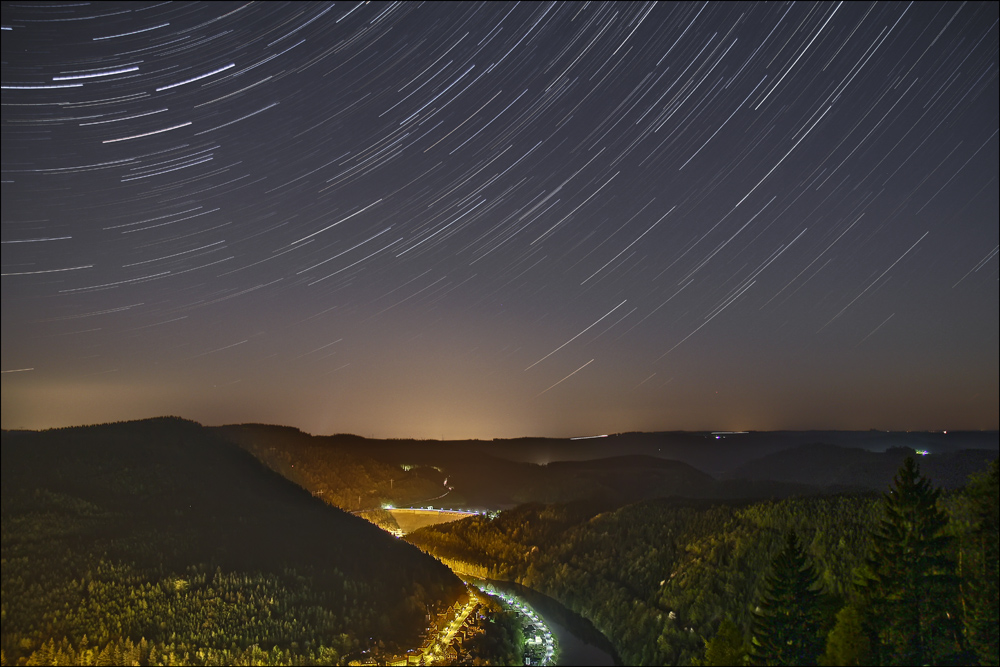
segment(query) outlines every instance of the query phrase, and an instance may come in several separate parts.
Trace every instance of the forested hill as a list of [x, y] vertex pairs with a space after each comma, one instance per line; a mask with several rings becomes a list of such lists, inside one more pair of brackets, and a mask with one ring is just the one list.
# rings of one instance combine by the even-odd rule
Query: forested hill
[[[455, 441], [373, 440], [351, 435], [312, 436], [293, 428], [250, 424], [219, 427], [214, 432], [246, 449], [275, 470], [333, 505], [349, 510], [372, 510], [387, 504], [398, 506], [474, 507], [496, 509], [531, 502], [568, 502], [597, 499], [607, 508], [646, 499], [670, 496], [698, 498], [777, 497], [824, 491], [806, 485], [782, 482], [720, 481], [686, 463], [644, 454], [626, 455], [587, 460], [554, 461], [546, 465], [510, 460], [488, 453], [502, 450], [501, 444], [515, 443], [523, 455], [529, 445], [519, 441]], [[539, 447], [539, 458], [552, 443], [541, 439], [524, 439]]]
[[[482, 441], [377, 440], [351, 435], [313, 436], [293, 428], [253, 424], [216, 427], [214, 432], [246, 449], [275, 470], [331, 504], [349, 510], [372, 510], [385, 505], [496, 509], [529, 502], [557, 503], [599, 498], [609, 507], [660, 497], [715, 498], [769, 498], [884, 489], [903, 459], [921, 447], [932, 448], [930, 455], [921, 459], [932, 479], [949, 489], [961, 485], [971, 472], [982, 469], [986, 460], [996, 457], [997, 434], [888, 433], [757, 433], [726, 435], [665, 433], [627, 434], [578, 441], [535, 438]], [[726, 457], [731, 457], [729, 467], [742, 466], [718, 479], [702, 470], [719, 468]], [[826, 438], [842, 444], [802, 444], [809, 437]], [[875, 448], [897, 443], [884, 452], [846, 446], [846, 442]]]
[[445, 566], [365, 521], [331, 507], [269, 469], [245, 451], [194, 422], [165, 418], [134, 422], [36, 432], [2, 432], [2, 645], [4, 665], [29, 657], [47, 663], [101, 656], [115, 663], [167, 661], [171, 663], [294, 661], [336, 662], [375, 641], [407, 647], [416, 644], [427, 610], [454, 602], [465, 589]]
[[346, 510], [369, 509], [390, 501], [403, 506], [442, 495], [445, 474], [429, 465], [415, 465], [417, 461], [380, 456], [366, 439], [353, 435], [313, 436], [291, 427], [251, 424], [217, 427], [213, 430], [220, 436], [242, 447], [274, 470], [331, 504]]
[[295, 429], [262, 425], [218, 426], [216, 432], [254, 454], [273, 469], [336, 506], [350, 510], [378, 508], [384, 504], [402, 506], [431, 504], [438, 507], [504, 507], [532, 501], [559, 502], [596, 498], [617, 504], [666, 495], [712, 496], [718, 492], [715, 479], [687, 464], [649, 456], [625, 456], [589, 461], [555, 462], [545, 465], [508, 460], [486, 452], [497, 449], [497, 443], [458, 441], [371, 440], [350, 435], [312, 436]]
[[[890, 494], [836, 495], [757, 502], [665, 499], [646, 501], [599, 513], [592, 504], [526, 505], [492, 515], [421, 528], [405, 537], [414, 544], [479, 577], [515, 581], [550, 596], [590, 620], [612, 643], [626, 665], [840, 664], [997, 664], [998, 591], [997, 461], [961, 489], [944, 497], [921, 477], [914, 482], [900, 468]], [[783, 574], [806, 579], [796, 590], [774, 573], [792, 543], [798, 559]], [[801, 573], [816, 573], [813, 581]]]
[[612, 643], [626, 665], [689, 664], [704, 654], [704, 638], [711, 637], [722, 618], [730, 617], [742, 628], [747, 628], [769, 564], [789, 527], [798, 529], [810, 552], [819, 556], [822, 575], [832, 593], [843, 595], [849, 587], [854, 569], [864, 561], [866, 534], [878, 515], [876, 496], [797, 499], [763, 503], [662, 500], [647, 501], [596, 515], [585, 505], [528, 505], [504, 512], [493, 519], [482, 517], [424, 528], [407, 535], [406, 539], [440, 557], [483, 568], [482, 577], [515, 581], [549, 595], [590, 620]]

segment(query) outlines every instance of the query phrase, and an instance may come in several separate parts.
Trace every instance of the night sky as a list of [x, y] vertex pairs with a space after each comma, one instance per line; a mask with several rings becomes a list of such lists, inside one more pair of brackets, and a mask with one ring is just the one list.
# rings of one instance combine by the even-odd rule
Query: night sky
[[174, 414], [210, 424], [254, 421], [293, 425], [311, 432], [403, 437], [577, 436], [634, 430], [769, 429], [996, 429], [1000, 401], [998, 239], [998, 3], [659, 4], [643, 3], [58, 3], [2, 4], [2, 425], [37, 428]]

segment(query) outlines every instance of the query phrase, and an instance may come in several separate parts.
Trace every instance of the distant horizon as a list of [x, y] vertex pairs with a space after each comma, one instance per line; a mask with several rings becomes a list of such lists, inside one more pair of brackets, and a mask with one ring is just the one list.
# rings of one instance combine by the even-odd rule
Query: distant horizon
[[733, 430], [729, 429], [689, 429], [667, 428], [647, 430], [633, 430], [611, 431], [599, 434], [549, 435], [536, 434], [497, 436], [441, 437], [405, 435], [373, 435], [350, 431], [337, 431], [325, 433], [317, 433], [293, 424], [253, 421], [209, 423], [177, 414], [161, 414], [161, 415], [38, 427], [22, 427], [3, 424], [0, 428], [6, 431], [42, 431], [99, 426], [111, 424], [132, 423], [160, 420], [174, 419], [191, 422], [209, 428], [232, 426], [255, 426], [294, 429], [314, 437], [329, 437], [346, 436], [372, 440], [408, 440], [437, 442], [460, 441], [483, 441], [531, 439], [570, 440], [592, 440], [624, 435], [670, 433], [704, 435], [737, 436], [745, 434], [788, 433], [869, 433], [926, 433], [947, 434], [1000, 432], [1000, 427], [975, 429], [965, 428], [931, 429], [838, 428], [790, 428]]

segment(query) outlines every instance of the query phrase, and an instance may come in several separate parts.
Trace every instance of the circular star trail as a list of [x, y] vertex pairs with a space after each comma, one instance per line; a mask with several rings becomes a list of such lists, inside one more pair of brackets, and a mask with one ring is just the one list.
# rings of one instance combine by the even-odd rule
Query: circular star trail
[[665, 429], [996, 428], [998, 417], [998, 28], [996, 3], [114, 3], [3, 3], [2, 31], [2, 419], [4, 428], [35, 428], [176, 413], [208, 423], [259, 421], [375, 436], [484, 437]]

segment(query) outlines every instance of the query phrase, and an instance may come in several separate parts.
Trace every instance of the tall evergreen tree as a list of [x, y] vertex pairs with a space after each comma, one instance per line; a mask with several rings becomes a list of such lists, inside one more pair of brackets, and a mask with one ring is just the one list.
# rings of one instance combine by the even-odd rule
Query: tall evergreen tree
[[757, 664], [770, 665], [815, 665], [821, 646], [819, 635], [821, 593], [819, 589], [819, 579], [813, 566], [802, 551], [794, 530], [787, 534], [785, 547], [772, 562], [770, 571], [766, 578], [764, 592], [752, 619], [751, 659]]
[[946, 533], [947, 518], [937, 505], [941, 491], [923, 476], [912, 457], [908, 457], [894, 479], [894, 486], [883, 498], [883, 516], [873, 535], [872, 556], [869, 561], [870, 577], [867, 584], [871, 618], [877, 622], [878, 657], [881, 664], [916, 665], [946, 663], [955, 660], [960, 649], [957, 619], [957, 581], [954, 564], [948, 555], [950, 538]]
[[998, 641], [1000, 585], [1000, 470], [995, 458], [986, 473], [974, 475], [960, 497], [958, 511], [960, 518], [952, 521], [959, 525], [962, 591], [966, 637], [981, 665], [1000, 665], [1000, 645]]

